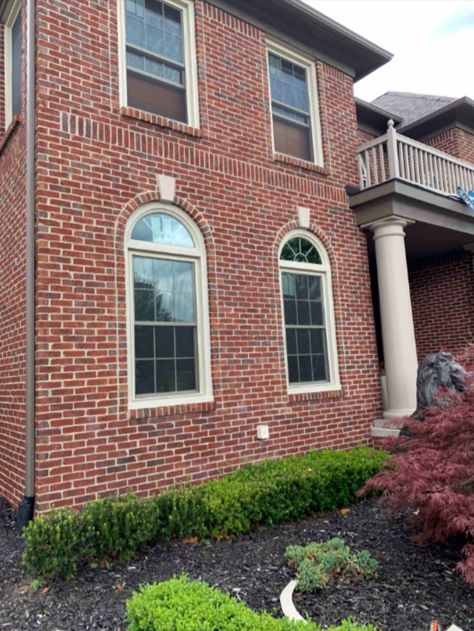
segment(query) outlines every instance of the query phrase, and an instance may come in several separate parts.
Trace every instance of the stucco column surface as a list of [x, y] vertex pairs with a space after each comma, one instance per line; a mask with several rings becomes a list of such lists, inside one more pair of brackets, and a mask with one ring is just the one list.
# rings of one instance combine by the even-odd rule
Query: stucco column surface
[[405, 244], [405, 226], [410, 222], [396, 216], [373, 223], [369, 227], [374, 234], [382, 330], [387, 387], [388, 408], [384, 413], [384, 418], [391, 419], [409, 415], [416, 409], [416, 391], [417, 357]]

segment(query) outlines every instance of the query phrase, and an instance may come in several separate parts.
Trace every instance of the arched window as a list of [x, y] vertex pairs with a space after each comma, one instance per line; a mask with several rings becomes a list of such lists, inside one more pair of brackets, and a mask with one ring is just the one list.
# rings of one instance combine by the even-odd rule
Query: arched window
[[340, 389], [329, 259], [325, 249], [319, 240], [309, 232], [298, 230], [288, 235], [280, 250], [280, 265], [284, 323], [287, 375], [290, 392], [306, 392], [326, 390], [335, 390]]
[[150, 203], [139, 209], [129, 220], [127, 229], [129, 336], [129, 377], [130, 405], [135, 408], [169, 404], [188, 403], [211, 400], [210, 354], [206, 262], [204, 242], [200, 231], [191, 219], [180, 209], [171, 204]]

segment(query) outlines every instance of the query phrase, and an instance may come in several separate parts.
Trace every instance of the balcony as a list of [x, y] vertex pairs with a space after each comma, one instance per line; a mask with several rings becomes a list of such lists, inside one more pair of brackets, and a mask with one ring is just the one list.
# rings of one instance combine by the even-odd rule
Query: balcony
[[366, 189], [383, 183], [390, 180], [397, 179], [416, 185], [439, 194], [451, 197], [457, 197], [457, 189], [461, 186], [466, 191], [474, 190], [474, 166], [396, 132], [393, 121], [389, 121], [388, 132], [382, 136], [360, 146], [357, 152], [360, 184], [361, 189]]

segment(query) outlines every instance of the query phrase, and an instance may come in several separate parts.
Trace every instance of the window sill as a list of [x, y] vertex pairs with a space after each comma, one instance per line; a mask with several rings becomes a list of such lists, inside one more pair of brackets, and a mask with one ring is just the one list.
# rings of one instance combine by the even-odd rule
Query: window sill
[[327, 385], [328, 387], [315, 390], [296, 390], [288, 392], [288, 402], [291, 403], [304, 401], [317, 400], [317, 401], [331, 399], [331, 400], [343, 398], [344, 394], [342, 387], [340, 385], [334, 386]]
[[329, 175], [329, 171], [326, 167], [318, 165], [312, 162], [277, 152], [273, 152], [273, 160], [279, 162], [304, 169], [310, 171], [323, 175]]
[[200, 129], [190, 126], [186, 124], [169, 118], [130, 107], [120, 107], [120, 114], [125, 117], [142, 121], [157, 126], [170, 129], [194, 137], [201, 137], [201, 133]]
[[7, 145], [9, 140], [12, 136], [16, 128], [19, 126], [23, 119], [20, 114], [16, 114], [11, 121], [0, 140], [0, 154], [2, 153]]
[[185, 414], [209, 412], [214, 410], [216, 406], [214, 399], [191, 402], [186, 402], [170, 404], [163, 403], [162, 405], [153, 405], [153, 402], [143, 402], [144, 407], [130, 407], [129, 412], [129, 418], [134, 420], [150, 418], [156, 418], [181, 415]]

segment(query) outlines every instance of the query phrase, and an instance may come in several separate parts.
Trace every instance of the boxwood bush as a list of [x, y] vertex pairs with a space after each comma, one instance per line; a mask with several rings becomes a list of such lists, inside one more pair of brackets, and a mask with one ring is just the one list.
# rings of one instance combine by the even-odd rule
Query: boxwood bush
[[[266, 613], [256, 613], [243, 603], [236, 600], [230, 596], [201, 582], [191, 581], [183, 577], [145, 586], [127, 601], [127, 611], [129, 622], [128, 631], [299, 631], [324, 631], [317, 623], [293, 622], [283, 618], [275, 618]], [[362, 626], [350, 621], [344, 621], [339, 626], [331, 627], [326, 631], [376, 631], [374, 626]]]
[[302, 518], [313, 512], [345, 506], [356, 501], [358, 491], [370, 477], [379, 472], [386, 457], [384, 452], [366, 448], [357, 448], [347, 452], [332, 450], [314, 452], [281, 460], [270, 460], [257, 465], [249, 465], [220, 479], [199, 485], [173, 489], [151, 499], [143, 500], [131, 495], [98, 500], [85, 505], [81, 512], [62, 509], [52, 512], [48, 517], [41, 516], [30, 522], [24, 532], [25, 546], [23, 560], [27, 569], [35, 576], [49, 576], [72, 577], [82, 562], [112, 558], [129, 558], [144, 545], [158, 541], [196, 536], [217, 538], [247, 532], [256, 525], [273, 524]]

